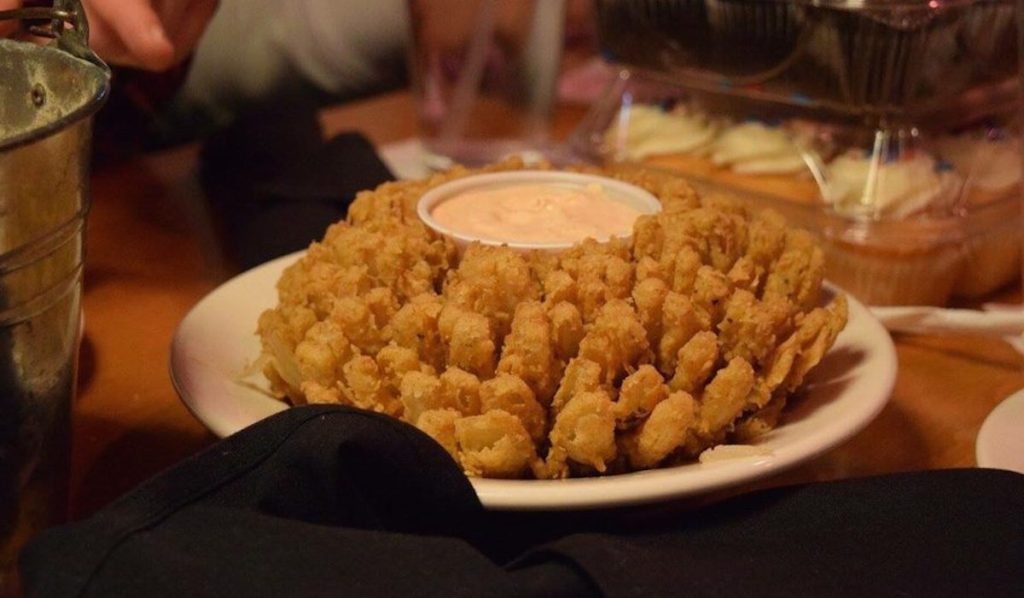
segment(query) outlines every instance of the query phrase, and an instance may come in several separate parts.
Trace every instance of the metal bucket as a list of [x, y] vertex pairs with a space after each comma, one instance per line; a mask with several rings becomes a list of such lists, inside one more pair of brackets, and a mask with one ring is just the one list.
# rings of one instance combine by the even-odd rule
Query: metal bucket
[[0, 13], [0, 18], [28, 19], [33, 34], [51, 36], [54, 42], [44, 45], [0, 38], [0, 595], [21, 544], [33, 533], [66, 517], [71, 401], [74, 394], [80, 332], [84, 226], [88, 207], [88, 174], [92, 116], [107, 99], [110, 71], [87, 47], [88, 32], [79, 0], [57, 0], [52, 8], [29, 8]]

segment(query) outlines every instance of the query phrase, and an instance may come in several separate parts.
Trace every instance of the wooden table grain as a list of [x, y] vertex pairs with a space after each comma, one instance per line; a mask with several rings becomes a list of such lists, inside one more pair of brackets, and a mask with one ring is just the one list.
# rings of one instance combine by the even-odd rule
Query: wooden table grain
[[[198, 147], [189, 146], [130, 160], [98, 169], [92, 177], [93, 210], [89, 216], [85, 281], [85, 331], [81, 362], [79, 393], [75, 403], [71, 490], [73, 517], [84, 517], [154, 474], [214, 443], [215, 439], [180, 403], [168, 376], [169, 345], [176, 326], [194, 304], [233, 273], [221, 255], [197, 179]], [[891, 402], [867, 428], [846, 443], [806, 464], [763, 482], [775, 484], [934, 468], [975, 466], [974, 441], [984, 417], [1005, 397], [1024, 386], [1024, 359], [1000, 339], [968, 336], [898, 336], [896, 341], [900, 370]], [[326, 136], [344, 130], [360, 130], [377, 145], [415, 135], [415, 111], [408, 93], [395, 93], [325, 111], [320, 122]], [[560, 111], [555, 130], [563, 136], [581, 116], [579, 108]]]

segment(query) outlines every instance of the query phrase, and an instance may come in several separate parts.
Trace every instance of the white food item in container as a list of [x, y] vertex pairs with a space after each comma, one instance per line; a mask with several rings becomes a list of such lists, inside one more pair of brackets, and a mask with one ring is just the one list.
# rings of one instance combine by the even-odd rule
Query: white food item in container
[[715, 142], [711, 150], [711, 159], [717, 166], [728, 166], [735, 172], [747, 174], [780, 174], [797, 173], [807, 168], [804, 154], [792, 133], [781, 127], [769, 126], [759, 122], [752, 121], [737, 125], [726, 130]]
[[856, 150], [852, 150], [834, 159], [829, 165], [827, 182], [823, 192], [825, 200], [831, 203], [838, 212], [853, 215], [870, 215], [897, 218], [904, 218], [930, 209], [949, 210], [956, 200], [961, 183], [960, 177], [950, 170], [945, 170], [930, 156], [922, 152], [916, 152], [891, 161]]
[[640, 160], [649, 156], [677, 153], [697, 153], [703, 151], [714, 140], [720, 129], [720, 125], [701, 112], [682, 106], [667, 111], [658, 106], [633, 104], [619, 112], [619, 117], [608, 130], [605, 139], [617, 159]]

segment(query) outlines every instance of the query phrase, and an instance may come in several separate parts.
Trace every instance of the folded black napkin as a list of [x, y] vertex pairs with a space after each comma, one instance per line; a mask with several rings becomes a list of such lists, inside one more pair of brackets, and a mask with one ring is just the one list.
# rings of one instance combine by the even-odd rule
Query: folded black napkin
[[696, 510], [654, 508], [567, 514], [494, 514], [483, 510], [467, 480], [443, 450], [415, 428], [382, 416], [342, 407], [315, 406], [290, 409], [229, 438], [150, 481], [87, 520], [42, 533], [22, 552], [21, 573], [28, 596], [947, 596], [1023, 596], [1024, 587], [1024, 476], [997, 470], [951, 470], [905, 474], [760, 491]]
[[209, 202], [226, 254], [240, 268], [247, 269], [282, 255], [306, 248], [312, 241], [321, 239], [328, 225], [345, 218], [348, 205], [359, 191], [372, 188], [394, 178], [366, 138], [355, 132], [343, 133], [327, 140], [323, 139], [314, 105], [297, 104], [291, 106], [276, 105], [244, 116], [230, 126], [211, 137], [204, 143], [200, 163], [200, 180]]

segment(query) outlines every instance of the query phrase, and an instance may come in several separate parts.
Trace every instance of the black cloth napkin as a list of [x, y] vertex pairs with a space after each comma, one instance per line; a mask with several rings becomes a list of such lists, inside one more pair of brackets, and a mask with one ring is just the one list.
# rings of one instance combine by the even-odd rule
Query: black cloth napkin
[[372, 188], [394, 177], [368, 140], [359, 133], [347, 132], [324, 141], [314, 107], [300, 103], [290, 107], [278, 105], [248, 114], [206, 141], [201, 152], [200, 179], [227, 255], [240, 269], [247, 269], [277, 257], [306, 248], [312, 241], [320, 239], [329, 225], [345, 218], [348, 206], [359, 191]]
[[940, 596], [1024, 596], [1024, 476], [997, 470], [951, 470], [903, 474], [760, 491], [695, 510], [648, 508], [569, 514], [495, 514], [483, 510], [466, 478], [442, 449], [415, 428], [380, 415], [337, 406], [293, 408], [238, 433], [155, 478], [85, 521], [43, 532], [22, 552], [21, 573], [28, 596]]

